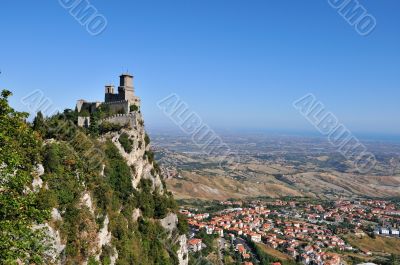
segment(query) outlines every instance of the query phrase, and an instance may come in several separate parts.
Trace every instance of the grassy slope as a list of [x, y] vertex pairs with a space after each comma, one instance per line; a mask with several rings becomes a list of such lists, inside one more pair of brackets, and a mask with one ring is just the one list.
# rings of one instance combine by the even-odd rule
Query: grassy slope
[[277, 258], [281, 260], [289, 260], [293, 259], [289, 256], [277, 250], [267, 246], [267, 245], [259, 243], [260, 244], [257, 244], [261, 249], [262, 250], [269, 255]]
[[250, 196], [265, 196], [278, 197], [283, 195], [300, 196], [303, 194], [279, 182], [259, 183], [252, 181], [239, 181], [231, 178], [216, 176], [218, 177], [211, 177], [203, 176], [195, 173], [183, 172], [185, 179], [170, 179], [166, 181], [168, 189], [172, 191], [177, 199], [194, 198], [209, 200], [223, 200], [231, 198], [242, 198]]
[[379, 236], [375, 238], [376, 239], [367, 236], [360, 238], [353, 236], [348, 236], [346, 237], [350, 244], [364, 251], [365, 251], [394, 254], [400, 255], [400, 239], [398, 238], [382, 237]]

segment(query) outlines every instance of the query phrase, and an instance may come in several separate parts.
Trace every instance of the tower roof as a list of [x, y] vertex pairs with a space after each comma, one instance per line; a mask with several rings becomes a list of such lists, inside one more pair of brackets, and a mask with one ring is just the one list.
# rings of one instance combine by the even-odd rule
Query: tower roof
[[123, 73], [119, 76], [121, 77], [126, 76], [132, 77], [134, 76], [127, 72]]

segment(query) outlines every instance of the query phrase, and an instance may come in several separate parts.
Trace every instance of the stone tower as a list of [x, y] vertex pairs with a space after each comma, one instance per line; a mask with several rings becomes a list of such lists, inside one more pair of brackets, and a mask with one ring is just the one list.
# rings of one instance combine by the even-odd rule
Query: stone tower
[[106, 85], [105, 88], [105, 93], [108, 94], [114, 94], [114, 86], [112, 85]]
[[120, 97], [120, 100], [126, 100], [132, 103], [135, 101], [134, 91], [133, 82], [133, 76], [127, 73], [120, 75], [120, 85], [118, 88], [118, 93]]
[[112, 85], [106, 85], [105, 88], [105, 102], [109, 102], [118, 101], [119, 99], [119, 98], [118, 94], [114, 94], [114, 86]]

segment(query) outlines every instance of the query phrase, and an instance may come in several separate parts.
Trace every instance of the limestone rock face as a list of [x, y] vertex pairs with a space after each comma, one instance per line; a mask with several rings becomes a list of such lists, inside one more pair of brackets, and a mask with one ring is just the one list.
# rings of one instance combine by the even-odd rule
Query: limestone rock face
[[[135, 120], [131, 122], [134, 126], [124, 128], [116, 132], [110, 132], [101, 136], [98, 140], [102, 142], [110, 140], [116, 147], [121, 155], [126, 161], [127, 165], [131, 168], [131, 181], [133, 189], [138, 189], [139, 184], [142, 179], [146, 179], [151, 180], [153, 192], [155, 190], [161, 193], [165, 192], [161, 174], [155, 167], [152, 160], [151, 152], [148, 138], [145, 131], [142, 117], [139, 111], [130, 114], [130, 118]], [[85, 229], [81, 230], [78, 236], [84, 239], [88, 246], [88, 252], [87, 256], [99, 261], [102, 256], [104, 249], [108, 252], [110, 264], [116, 264], [118, 259], [119, 254], [115, 246], [114, 239], [111, 232], [111, 228], [115, 225], [115, 220], [111, 219], [116, 217], [99, 211], [92, 187], [82, 182], [83, 188], [79, 198], [78, 208], [84, 210], [86, 221], [78, 224]], [[52, 220], [42, 226], [46, 228], [54, 250], [51, 256], [55, 260], [54, 264], [63, 264], [63, 256], [65, 252], [67, 242], [61, 233], [61, 229], [63, 222], [67, 219], [63, 218], [65, 211], [53, 207], [51, 212]], [[188, 265], [188, 258], [187, 239], [185, 235], [177, 235], [174, 241], [178, 247], [177, 255], [180, 265]], [[171, 238], [174, 233], [176, 235], [178, 220], [177, 215], [173, 213], [169, 213], [165, 218], [159, 221]], [[47, 183], [43, 182], [40, 178], [45, 172], [45, 169], [40, 165], [37, 170], [33, 186], [37, 188], [46, 187]], [[120, 139], [121, 135], [127, 136], [132, 144], [131, 150], [128, 153], [121, 144]], [[141, 209], [134, 209], [132, 215], [132, 219], [135, 223], [142, 215]], [[98, 174], [102, 177], [107, 177], [105, 171], [105, 165], [101, 165]], [[86, 259], [82, 264], [88, 264], [90, 260]], [[80, 180], [80, 175], [77, 171], [76, 178]], [[56, 142], [54, 141], [48, 141], [47, 144]]]
[[179, 240], [179, 243], [180, 247], [177, 252], [178, 257], [179, 261], [179, 265], [188, 265], [189, 260], [189, 256], [187, 244], [187, 239], [186, 235], [181, 235], [178, 240]]
[[34, 175], [32, 183], [33, 190], [36, 192], [40, 190], [43, 186], [43, 179], [42, 181], [41, 177], [44, 173], [44, 168], [42, 164], [38, 164], [35, 169]]
[[108, 216], [106, 216], [103, 224], [103, 228], [100, 230], [99, 235], [99, 246], [100, 248], [106, 245], [111, 243], [111, 232], [109, 232], [108, 227], [109, 223], [109, 219]]
[[[111, 232], [109, 230], [109, 218], [107, 214], [106, 216], [103, 224], [103, 228], [101, 229], [100, 230], [98, 234], [98, 249], [99, 251], [96, 257], [97, 262], [98, 261], [100, 260], [100, 256], [102, 253], [102, 249], [104, 246], [108, 246], [111, 244], [112, 236]], [[116, 250], [113, 252], [116, 253]]]
[[42, 164], [38, 164], [36, 168], [36, 172], [35, 173], [37, 177], [41, 177], [44, 173], [44, 168]]
[[48, 241], [49, 249], [46, 254], [49, 258], [50, 261], [56, 264], [61, 264], [60, 256], [65, 249], [66, 245], [62, 243], [62, 240], [59, 231], [58, 231], [52, 227], [47, 223], [39, 225], [38, 225], [34, 227], [34, 230], [42, 230], [46, 235]]
[[62, 217], [60, 213], [57, 208], [53, 208], [51, 212], [51, 216], [53, 221], [62, 221]]
[[137, 208], [133, 210], [132, 216], [132, 220], [135, 222], [137, 222], [138, 219], [140, 219], [138, 218], [142, 216], [141, 210]]
[[177, 215], [173, 213], [169, 213], [165, 218], [160, 220], [161, 226], [165, 229], [171, 234], [177, 227], [178, 219]]
[[94, 208], [91, 197], [89, 193], [90, 192], [85, 192], [81, 198], [81, 204], [82, 206], [86, 206], [90, 211], [93, 215], [94, 213]]
[[43, 187], [43, 180], [39, 177], [35, 176], [33, 179], [32, 184], [33, 190], [37, 192], [39, 190]]
[[[154, 166], [148, 159], [145, 154], [150, 151], [150, 145], [146, 144], [146, 134], [143, 122], [142, 115], [138, 112], [131, 116], [136, 120], [133, 123], [136, 125], [132, 128], [123, 129], [118, 132], [109, 133], [102, 137], [101, 140], [104, 141], [109, 138], [111, 138], [111, 140], [118, 149], [121, 155], [123, 156], [127, 163], [134, 171], [132, 175], [132, 184], [134, 188], [137, 188], [139, 184], [141, 179], [148, 179], [152, 180], [153, 186], [153, 190], [158, 188], [160, 192], [163, 192], [164, 188], [161, 180], [161, 176], [154, 171]], [[127, 134], [129, 138], [133, 144], [131, 152], [127, 153], [124, 149], [119, 140], [122, 134]]]
[[[179, 247], [177, 254], [179, 261], [179, 265], [187, 265], [188, 263], [188, 256], [187, 239], [186, 235], [178, 235], [178, 236], [174, 238], [174, 239]], [[173, 232], [177, 229], [178, 219], [177, 215], [173, 213], [169, 213], [165, 218], [160, 220], [160, 223], [163, 228], [169, 233], [169, 237], [171, 237]]]

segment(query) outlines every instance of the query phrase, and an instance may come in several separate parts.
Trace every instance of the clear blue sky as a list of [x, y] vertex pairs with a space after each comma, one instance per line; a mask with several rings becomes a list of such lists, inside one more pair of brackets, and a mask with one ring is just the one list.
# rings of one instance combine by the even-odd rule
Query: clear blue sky
[[367, 133], [400, 134], [400, 2], [396, 0], [359, 0], [377, 20], [377, 27], [371, 35], [362, 38], [325, 0], [253, 0], [145, 1], [121, 0], [109, 1], [91, 0], [91, 2], [109, 21], [106, 29], [100, 36], [92, 36], [55, 0], [28, 1], [2, 0], [0, 12], [1, 31], [0, 54], [0, 87], [12, 90], [15, 95], [11, 102], [17, 109], [26, 110], [19, 101], [23, 96], [36, 89], [40, 89], [60, 108], [73, 108], [77, 99], [102, 100], [105, 84], [111, 81], [117, 86], [119, 74], [127, 69], [134, 74], [137, 94], [142, 98], [144, 116], [149, 127], [172, 126], [156, 105], [157, 101], [172, 93], [178, 94], [213, 128], [239, 129], [246, 128], [277, 130], [313, 130], [312, 126], [292, 107], [292, 102], [307, 93], [313, 93], [353, 131]]

